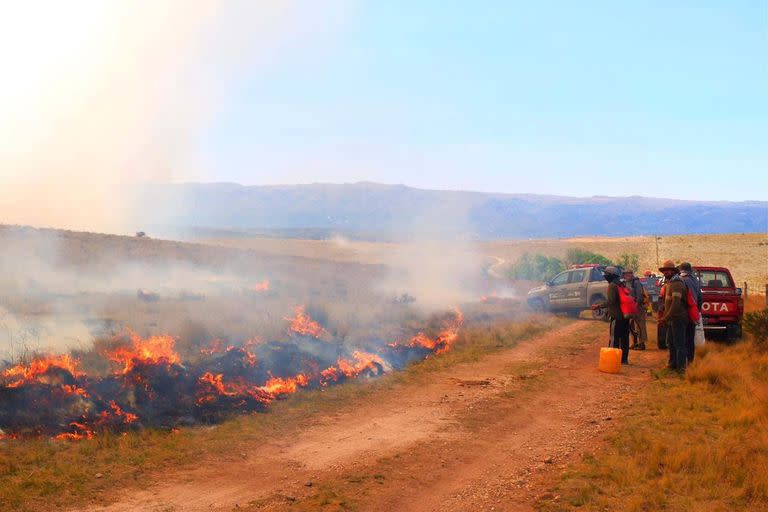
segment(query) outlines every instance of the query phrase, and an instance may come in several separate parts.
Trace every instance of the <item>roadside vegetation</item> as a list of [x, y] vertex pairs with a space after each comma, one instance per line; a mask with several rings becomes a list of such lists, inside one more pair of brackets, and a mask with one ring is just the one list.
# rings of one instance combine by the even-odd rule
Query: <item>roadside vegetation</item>
[[248, 448], [268, 436], [286, 435], [301, 428], [321, 414], [353, 409], [363, 401], [369, 401], [373, 395], [399, 385], [430, 378], [433, 373], [461, 363], [474, 361], [491, 352], [514, 347], [518, 342], [564, 325], [568, 320], [545, 317], [532, 317], [525, 320], [465, 328], [461, 331], [453, 351], [412, 364], [404, 371], [369, 380], [353, 381], [333, 387], [298, 393], [275, 403], [269, 412], [239, 416], [214, 427], [183, 428], [172, 431], [153, 429], [116, 435], [105, 433], [97, 435], [94, 439], [71, 442], [40, 439], [0, 441], [0, 510], [28, 511], [47, 510], [52, 507], [69, 506], [89, 500], [108, 500], [118, 488], [140, 486], [149, 474], [186, 464], [199, 464], [211, 456], [240, 459]]
[[603, 255], [588, 250], [577, 248], [572, 248], [567, 251], [563, 259], [552, 256], [525, 253], [509, 268], [508, 275], [511, 279], [520, 280], [528, 280], [547, 281], [570, 266], [576, 264], [616, 265], [636, 271], [639, 269], [639, 258], [637, 254], [623, 253], [614, 261]]
[[696, 360], [682, 379], [663, 370], [655, 373], [653, 382], [642, 391], [641, 398], [621, 421], [605, 446], [596, 453], [585, 454], [584, 459], [567, 470], [555, 489], [537, 504], [542, 511], [574, 510], [695, 510], [720, 511], [768, 509], [768, 352], [757, 349], [765, 344], [768, 313], [768, 309], [750, 315], [745, 327], [753, 339], [733, 346], [710, 343], [697, 353]]

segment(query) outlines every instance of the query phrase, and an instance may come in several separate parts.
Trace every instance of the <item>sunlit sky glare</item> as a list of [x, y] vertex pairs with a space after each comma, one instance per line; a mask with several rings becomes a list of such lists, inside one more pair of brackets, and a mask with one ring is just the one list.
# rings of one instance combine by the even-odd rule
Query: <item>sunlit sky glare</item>
[[[768, 200], [768, 4], [762, 0], [609, 2], [605, 1], [365, 1], [339, 0], [286, 2], [287, 8], [262, 18], [258, 2], [207, 2], [199, 17], [183, 26], [183, 65], [182, 80], [157, 82], [154, 75], [173, 68], [163, 63], [130, 82], [109, 79], [106, 87], [117, 87], [132, 99], [122, 116], [137, 126], [195, 111], [183, 144], [167, 132], [180, 131], [173, 122], [164, 123], [165, 138], [154, 137], [153, 147], [166, 145], [184, 153], [162, 158], [167, 172], [152, 174], [154, 181], [231, 181], [248, 185], [372, 181], [429, 188], [569, 195], [636, 195], [709, 200]], [[173, 12], [183, 13], [188, 3], [166, 1], [162, 10], [165, 21], [152, 20], [152, 27], [171, 34], [178, 28]], [[57, 69], [56, 53], [37, 53], [30, 56]], [[142, 62], [127, 62], [124, 48], [120, 59], [109, 62], [123, 71]], [[158, 164], [131, 157], [120, 160], [120, 167]], [[108, 38], [123, 21], [118, 16], [98, 37]], [[103, 114], [88, 126], [95, 133], [108, 116]], [[158, 12], [148, 1], [141, 15], [150, 18]], [[71, 45], [103, 48], [97, 41], [75, 41]], [[166, 38], [148, 39], [161, 50]], [[261, 37], [258, 52], [247, 41]], [[19, 54], [6, 52], [12, 63], [20, 61]], [[0, 1], [2, 9], [13, 9], [14, 2]], [[137, 14], [130, 22], [141, 28], [142, 20]], [[78, 31], [69, 30], [61, 38], [77, 37]], [[197, 81], [215, 82], [197, 90]], [[239, 33], [224, 45], [217, 41]], [[139, 120], [133, 113], [148, 110]], [[141, 101], [146, 91], [153, 101]], [[161, 112], [170, 101], [174, 109]]]

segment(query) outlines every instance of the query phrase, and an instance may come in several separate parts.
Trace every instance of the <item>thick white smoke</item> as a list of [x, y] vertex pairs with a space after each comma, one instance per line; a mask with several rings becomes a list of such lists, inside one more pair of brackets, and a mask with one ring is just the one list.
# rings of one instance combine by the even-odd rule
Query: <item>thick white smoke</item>
[[194, 141], [225, 99], [238, 70], [256, 74], [296, 40], [315, 37], [338, 19], [340, 2], [332, 5], [283, 1], [216, 0], [111, 2], [96, 0], [75, 0], [68, 2], [33, 0], [22, 2], [0, 0], [0, 222], [116, 232], [132, 230], [126, 184], [154, 181], [204, 180], [207, 169], [199, 167]]

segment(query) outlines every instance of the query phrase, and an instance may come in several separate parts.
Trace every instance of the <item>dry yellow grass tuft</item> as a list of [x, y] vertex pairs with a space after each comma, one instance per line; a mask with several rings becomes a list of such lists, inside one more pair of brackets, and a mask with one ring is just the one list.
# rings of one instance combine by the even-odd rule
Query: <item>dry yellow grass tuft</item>
[[689, 369], [685, 379], [662, 372], [610, 437], [608, 447], [596, 454], [586, 456], [583, 461], [566, 472], [555, 493], [561, 496], [558, 500], [540, 501], [541, 510], [568, 510], [578, 506], [581, 510], [696, 510], [719, 511], [768, 509], [768, 354], [757, 354], [749, 342], [730, 347], [712, 344], [697, 354], [697, 360]]

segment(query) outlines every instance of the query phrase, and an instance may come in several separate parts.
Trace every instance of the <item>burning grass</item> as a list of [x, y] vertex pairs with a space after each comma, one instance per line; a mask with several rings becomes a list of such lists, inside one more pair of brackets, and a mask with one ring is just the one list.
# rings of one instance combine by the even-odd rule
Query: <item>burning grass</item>
[[612, 436], [606, 449], [585, 459], [566, 473], [555, 494], [563, 495], [558, 502], [547, 501], [539, 503], [542, 510], [618, 510], [636, 511], [655, 510], [765, 510], [768, 506], [768, 361], [768, 354], [758, 354], [749, 342], [730, 347], [711, 345], [697, 354], [697, 359], [683, 379], [661, 373]]
[[404, 370], [379, 379], [352, 380], [343, 385], [317, 388], [296, 394], [291, 400], [277, 401], [271, 405], [269, 414], [239, 415], [213, 428], [182, 428], [171, 431], [152, 428], [126, 431], [120, 435], [102, 431], [86, 442], [66, 443], [40, 438], [0, 442], [0, 509], [31, 511], [48, 509], [52, 506], [71, 506], [88, 499], [108, 500], [114, 498], [116, 487], [141, 485], [148, 473], [201, 460], [208, 454], [238, 458], [238, 453], [268, 437], [290, 436], [312, 422], [318, 415], [355, 408], [396, 384], [427, 378], [433, 373], [457, 364], [478, 359], [490, 351], [512, 347], [519, 341], [549, 330], [566, 321], [534, 318], [522, 321], [502, 323], [492, 326], [468, 327], [460, 331], [454, 341], [454, 349], [439, 356], [411, 362]]
[[410, 362], [448, 351], [457, 340], [463, 317], [460, 311], [433, 318], [429, 328], [390, 343], [366, 339], [352, 345], [332, 339], [329, 332], [299, 307], [294, 318], [288, 318], [291, 338], [285, 342], [257, 343], [249, 346], [224, 348], [217, 338], [195, 360], [183, 361], [175, 348], [176, 339], [166, 335], [143, 338], [131, 332], [106, 344], [99, 355], [111, 367], [107, 374], [91, 374], [81, 371], [79, 361], [70, 355], [38, 357], [4, 369], [0, 374], [0, 439], [36, 436], [50, 436], [62, 440], [92, 438], [99, 431], [121, 432], [149, 427], [173, 428], [182, 425], [217, 422], [234, 412], [263, 411], [276, 399], [304, 388], [320, 388], [359, 377], [374, 377], [394, 369], [401, 369]]

